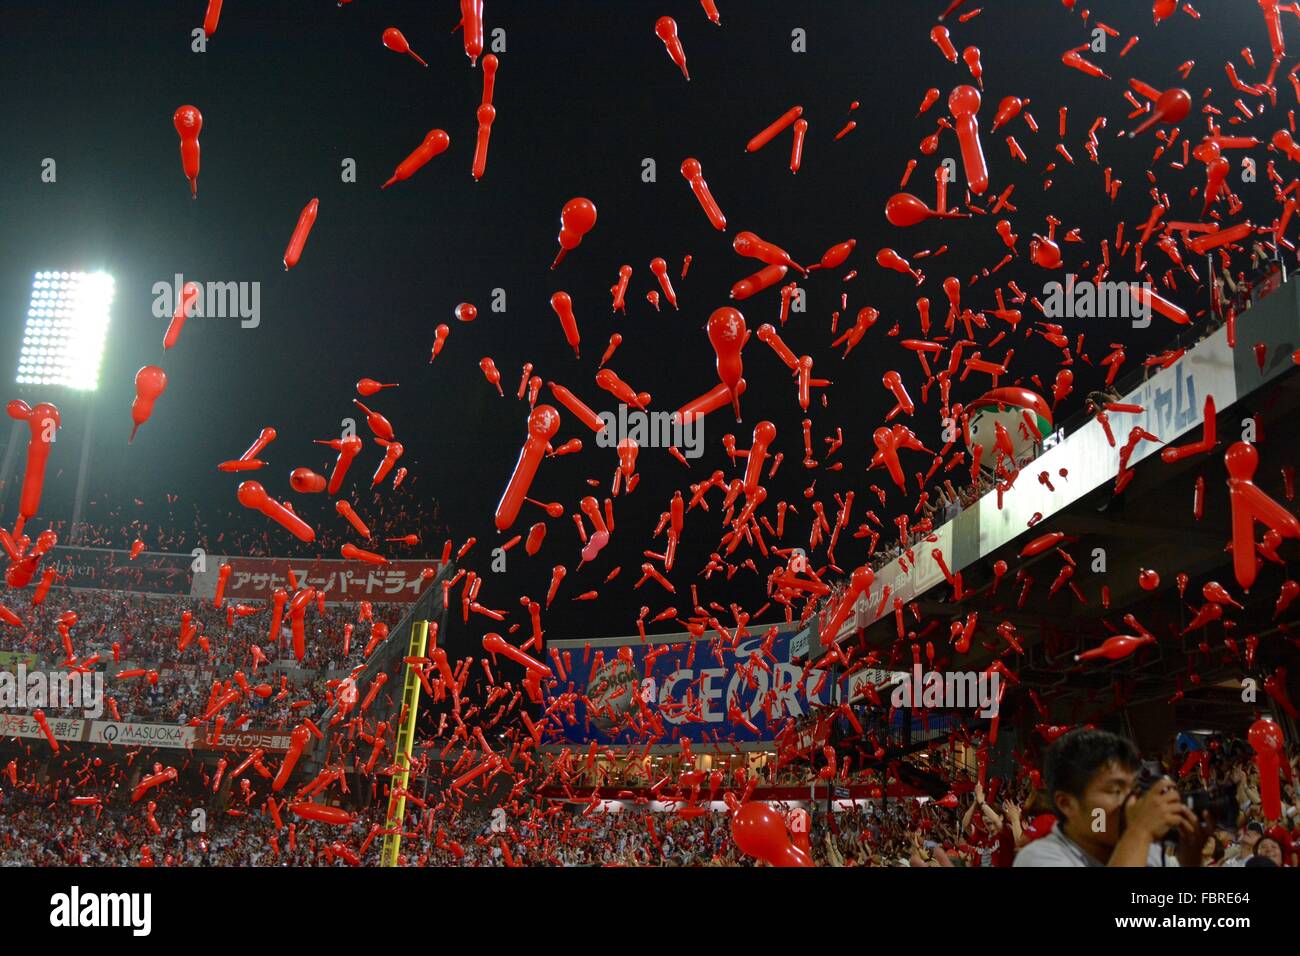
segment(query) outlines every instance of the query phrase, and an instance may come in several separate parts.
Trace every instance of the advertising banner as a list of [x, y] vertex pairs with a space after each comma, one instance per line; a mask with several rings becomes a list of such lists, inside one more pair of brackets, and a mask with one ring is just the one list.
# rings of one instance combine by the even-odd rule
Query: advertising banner
[[[1224, 409], [1238, 399], [1237, 374], [1225, 327], [1207, 337], [1168, 368], [1160, 369], [1122, 398], [1120, 403], [1142, 407], [1141, 414], [1115, 412], [1109, 416], [1113, 445], [1100, 422], [1093, 419], [1039, 455], [1005, 494], [989, 493], [955, 520], [938, 527], [930, 538], [913, 545], [910, 555], [889, 562], [876, 570], [873, 589], [856, 604], [854, 618], [839, 631], [840, 640], [892, 613], [893, 600], [911, 601], [944, 581], [942, 566], [954, 573], [1018, 537], [1031, 535], [1033, 525], [1059, 512], [1102, 485], [1115, 480], [1120, 470], [1120, 452], [1133, 428], [1138, 426], [1168, 444], [1203, 425], [1205, 398], [1213, 395], [1217, 409]], [[1164, 445], [1140, 440], [1127, 461], [1130, 468], [1159, 451]], [[1052, 490], [1032, 477], [1039, 472], [1061, 477]], [[957, 548], [957, 528], [963, 529], [962, 547]], [[881, 600], [887, 587], [890, 597], [888, 604]]]
[[218, 739], [213, 740], [210, 733], [202, 735], [196, 745], [197, 749], [219, 751], [235, 750], [245, 752], [249, 752], [259, 749], [269, 752], [283, 752], [288, 750], [290, 741], [289, 733], [272, 731], [228, 731], [221, 734]]
[[[192, 597], [207, 599], [214, 597], [220, 565], [227, 562], [233, 568], [224, 590], [225, 598], [239, 601], [271, 599], [276, 589], [294, 590], [289, 578], [290, 569], [298, 587], [312, 587], [323, 593], [327, 602], [413, 602], [432, 581], [441, 564], [436, 560], [397, 560], [383, 566], [375, 566], [360, 561], [208, 556], [205, 571], [193, 574]], [[427, 569], [434, 573], [426, 578], [423, 573]]]
[[92, 721], [87, 743], [95, 744], [110, 744], [128, 747], [154, 747], [172, 749], [191, 749], [195, 742], [196, 732], [195, 727], [165, 724], [149, 724], [103, 721]]
[[191, 592], [191, 564], [195, 559], [189, 554], [143, 552], [132, 561], [128, 551], [107, 549], [57, 546], [42, 563], [42, 567], [53, 567], [58, 573], [58, 586], [76, 589], [98, 589], [162, 595], [185, 595]]
[[[4, 713], [0, 717], [0, 738], [14, 737], [35, 739], [44, 738], [44, 734], [37, 722], [29, 715]], [[82, 739], [84, 728], [88, 721], [81, 719], [70, 719], [47, 717], [47, 723], [56, 740], [65, 741], [78, 741]]]
[[[1031, 519], [1037, 514], [1048, 518], [1101, 485], [1114, 480], [1119, 472], [1119, 454], [1133, 427], [1139, 426], [1168, 444], [1203, 424], [1205, 396], [1212, 395], [1218, 409], [1226, 408], [1238, 399], [1232, 349], [1227, 344], [1226, 329], [1218, 330], [1167, 369], [1161, 369], [1121, 399], [1121, 403], [1142, 406], [1143, 414], [1113, 413], [1109, 420], [1115, 443], [1112, 447], [1100, 422], [1093, 420], [1038, 457], [1003, 498], [1002, 507], [998, 509], [996, 492], [986, 495], [978, 504], [981, 555], [989, 553], [1017, 537], [1032, 534]], [[1130, 469], [1164, 446], [1140, 440], [1129, 459]], [[1054, 493], [1032, 476], [1044, 470], [1054, 477], [1064, 473], [1067, 477], [1056, 482]]]
[[790, 662], [800, 651], [793, 644], [798, 639], [806, 654], [807, 636], [788, 630], [778, 633], [765, 653], [765, 636], [748, 636], [733, 648], [718, 640], [691, 641], [684, 635], [673, 637], [619, 643], [608, 641], [593, 642], [589, 655], [581, 642], [553, 642], [568, 651], [565, 678], [547, 693], [552, 697], [572, 684], [591, 704], [579, 698], [573, 722], [564, 721], [564, 738], [553, 743], [588, 743], [633, 746], [655, 736], [653, 729], [644, 737], [628, 727], [629, 716], [640, 726], [646, 719], [637, 700], [644, 704], [651, 723], [662, 721], [663, 735], [654, 744], [672, 744], [681, 738], [711, 744], [772, 741], [790, 719], [807, 716], [815, 705], [832, 706], [840, 702], [844, 680], [832, 681], [826, 671], [810, 668], [804, 676], [804, 664]]

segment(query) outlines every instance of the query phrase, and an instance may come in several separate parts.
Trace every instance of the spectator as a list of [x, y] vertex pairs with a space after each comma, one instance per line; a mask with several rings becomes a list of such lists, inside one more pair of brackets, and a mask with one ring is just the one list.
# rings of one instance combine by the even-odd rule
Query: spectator
[[1135, 792], [1140, 766], [1139, 754], [1130, 742], [1106, 731], [1085, 729], [1069, 732], [1054, 743], [1045, 757], [1045, 773], [1048, 792], [1059, 820], [1051, 833], [1019, 851], [1014, 866], [1164, 866], [1161, 842], [1168, 834], [1176, 833], [1179, 839], [1179, 864], [1196, 867], [1209, 830], [1182, 803], [1175, 782], [1163, 776], [1139, 796]]

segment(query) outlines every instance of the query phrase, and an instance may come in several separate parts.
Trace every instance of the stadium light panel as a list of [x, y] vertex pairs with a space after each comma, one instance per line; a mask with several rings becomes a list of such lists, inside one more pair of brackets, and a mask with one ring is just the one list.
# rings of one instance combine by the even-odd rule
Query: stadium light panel
[[100, 369], [114, 294], [114, 279], [106, 273], [45, 271], [34, 274], [30, 304], [19, 355], [16, 384], [32, 386], [56, 385], [82, 391], [97, 389]]

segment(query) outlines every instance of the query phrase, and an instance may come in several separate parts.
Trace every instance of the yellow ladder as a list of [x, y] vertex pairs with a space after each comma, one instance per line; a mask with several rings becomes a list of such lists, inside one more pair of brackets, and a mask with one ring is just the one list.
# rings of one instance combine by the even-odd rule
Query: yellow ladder
[[[401, 713], [406, 715], [398, 729], [395, 746], [398, 771], [390, 782], [391, 794], [385, 829], [389, 831], [384, 838], [380, 864], [385, 867], [395, 867], [398, 861], [405, 810], [409, 774], [420, 695], [421, 683], [415, 671], [415, 665], [408, 663], [405, 668]], [[422, 658], [425, 653], [429, 624], [427, 620], [412, 621], [411, 636], [407, 658]]]

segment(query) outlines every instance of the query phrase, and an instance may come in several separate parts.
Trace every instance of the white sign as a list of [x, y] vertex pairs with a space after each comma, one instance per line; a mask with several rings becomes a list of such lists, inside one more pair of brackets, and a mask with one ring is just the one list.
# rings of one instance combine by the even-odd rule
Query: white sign
[[172, 749], [191, 749], [195, 741], [195, 728], [189, 726], [129, 723], [104, 721], [93, 721], [88, 741], [94, 743], [127, 746], [158, 747]]
[[[0, 738], [8, 737], [31, 738], [44, 738], [44, 734], [37, 722], [29, 715], [4, 713], [0, 715]], [[81, 719], [68, 719], [47, 717], [47, 723], [55, 739], [62, 741], [81, 741], [86, 721]]]

